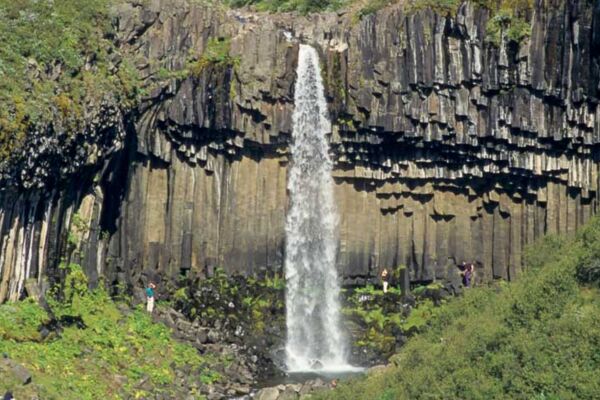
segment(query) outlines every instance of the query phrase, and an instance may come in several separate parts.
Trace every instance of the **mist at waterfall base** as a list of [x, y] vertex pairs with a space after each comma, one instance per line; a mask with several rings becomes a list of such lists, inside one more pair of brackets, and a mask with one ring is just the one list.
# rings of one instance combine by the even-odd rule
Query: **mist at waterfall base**
[[291, 146], [292, 162], [289, 169], [288, 188], [291, 202], [286, 221], [286, 255], [285, 259], [287, 340], [286, 345], [286, 364], [288, 372], [316, 372], [323, 373], [356, 370], [346, 362], [346, 342], [340, 327], [340, 290], [335, 261], [337, 248], [336, 231], [337, 218], [333, 192], [332, 165], [326, 136], [331, 130], [320, 72], [318, 55], [315, 49], [306, 45], [300, 45], [295, 90], [295, 107], [293, 115], [293, 141]]

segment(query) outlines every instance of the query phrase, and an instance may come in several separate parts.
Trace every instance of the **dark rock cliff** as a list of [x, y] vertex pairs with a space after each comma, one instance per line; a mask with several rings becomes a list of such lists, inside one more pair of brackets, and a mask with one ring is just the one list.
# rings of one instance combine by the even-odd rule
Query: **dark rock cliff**
[[[59, 277], [61, 256], [82, 263], [91, 278], [138, 285], [145, 274], [174, 280], [187, 271], [209, 273], [217, 265], [230, 273], [252, 274], [282, 267], [286, 203], [286, 176], [298, 41], [314, 45], [322, 55], [322, 70], [334, 128], [331, 137], [339, 215], [339, 268], [348, 283], [377, 275], [380, 268], [406, 264], [413, 282], [446, 278], [451, 258], [477, 260], [482, 263], [481, 279], [516, 278], [522, 266], [522, 248], [545, 233], [572, 232], [596, 213], [600, 158], [600, 8], [591, 1], [537, 0], [531, 19], [531, 37], [519, 44], [504, 39], [499, 47], [485, 41], [489, 12], [464, 3], [455, 17], [443, 17], [428, 10], [407, 14], [397, 5], [357, 21], [348, 15], [329, 13], [308, 16], [255, 14], [220, 9], [181, 0], [153, 0], [145, 4], [125, 3], [116, 10], [115, 26], [121, 51], [135, 58], [145, 94], [138, 108], [128, 112], [109, 102], [89, 111], [89, 129], [67, 148], [58, 147], [51, 126], [30, 134], [27, 151], [3, 171], [0, 198], [0, 301], [17, 298], [28, 278]], [[215, 43], [229, 53], [219, 59], [203, 56]]]

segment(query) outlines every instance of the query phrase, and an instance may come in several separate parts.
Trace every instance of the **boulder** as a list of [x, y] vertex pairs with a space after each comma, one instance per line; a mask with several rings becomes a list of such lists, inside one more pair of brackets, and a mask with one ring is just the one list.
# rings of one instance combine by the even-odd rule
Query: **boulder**
[[295, 400], [299, 399], [299, 395], [298, 390], [295, 390], [295, 388], [290, 386], [287, 386], [283, 392], [281, 392], [277, 400]]
[[258, 391], [254, 399], [255, 400], [278, 400], [278, 398], [280, 393], [278, 389], [273, 387], [269, 387], [271, 388], [265, 388]]
[[32, 382], [32, 376], [30, 372], [24, 367], [18, 363], [8, 358], [2, 358], [0, 361], [0, 376], [7, 376], [12, 377], [12, 380], [17, 381], [19, 384], [26, 385]]

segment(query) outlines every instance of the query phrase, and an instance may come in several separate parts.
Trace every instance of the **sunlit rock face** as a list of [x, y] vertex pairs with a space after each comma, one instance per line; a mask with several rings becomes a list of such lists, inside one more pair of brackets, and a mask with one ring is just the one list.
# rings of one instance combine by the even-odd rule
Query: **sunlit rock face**
[[[253, 274], [283, 266], [290, 138], [299, 40], [318, 48], [332, 130], [330, 145], [339, 222], [336, 264], [346, 283], [362, 282], [382, 268], [406, 264], [412, 280], [444, 279], [452, 270], [450, 258], [481, 261], [478, 279], [515, 278], [522, 269], [522, 248], [545, 233], [571, 232], [590, 218], [597, 209], [600, 121], [598, 102], [600, 78], [600, 11], [590, 2], [538, 5], [531, 17], [532, 36], [520, 44], [504, 42], [498, 48], [484, 40], [489, 12], [464, 4], [453, 19], [423, 11], [408, 16], [396, 5], [355, 23], [349, 15], [322, 14], [305, 17], [224, 11], [180, 1], [163, 0], [141, 5], [124, 4], [116, 9], [115, 28], [122, 53], [134, 53], [145, 94], [135, 112], [121, 113], [118, 104], [91, 105], [89, 127], [75, 148], [61, 149], [50, 128], [32, 132], [27, 151], [2, 169], [0, 207], [0, 301], [20, 295], [28, 278], [61, 277], [57, 264], [66, 252], [83, 265], [91, 278], [137, 285], [145, 274], [176, 280], [181, 273], [209, 273], [217, 265], [230, 273]], [[216, 38], [223, 38], [230, 55], [223, 61], [185, 72]]]

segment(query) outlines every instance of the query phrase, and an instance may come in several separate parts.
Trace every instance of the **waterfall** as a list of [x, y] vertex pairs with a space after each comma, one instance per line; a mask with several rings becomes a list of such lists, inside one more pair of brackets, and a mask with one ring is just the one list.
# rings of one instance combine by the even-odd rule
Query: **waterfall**
[[295, 91], [295, 107], [293, 115], [293, 141], [291, 147], [292, 162], [289, 171], [288, 186], [291, 203], [286, 222], [286, 255], [285, 259], [287, 340], [286, 345], [287, 367], [289, 371], [303, 371], [316, 369], [333, 370], [346, 368], [344, 339], [340, 327], [339, 283], [336, 268], [336, 227], [337, 217], [333, 194], [332, 163], [328, 151], [327, 135], [331, 127], [328, 119], [318, 55], [314, 48], [300, 44]]

